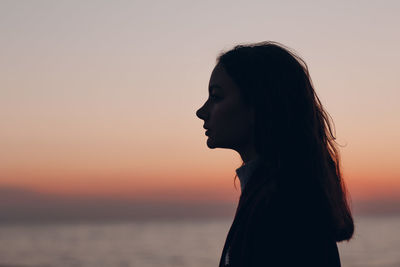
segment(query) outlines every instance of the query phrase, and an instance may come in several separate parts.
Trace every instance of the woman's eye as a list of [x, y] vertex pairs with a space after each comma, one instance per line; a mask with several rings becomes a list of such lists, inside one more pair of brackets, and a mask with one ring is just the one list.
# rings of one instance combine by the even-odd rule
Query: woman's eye
[[210, 99], [215, 100], [219, 100], [223, 97], [219, 97], [221, 96], [211, 94], [210, 97]]

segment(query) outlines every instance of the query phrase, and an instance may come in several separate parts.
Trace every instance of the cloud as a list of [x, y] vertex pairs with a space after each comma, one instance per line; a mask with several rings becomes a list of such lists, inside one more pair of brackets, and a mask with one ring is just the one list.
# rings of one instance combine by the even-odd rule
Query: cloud
[[400, 213], [400, 200], [399, 198], [395, 199], [386, 199], [374, 198], [376, 199], [364, 200], [354, 201], [353, 204], [353, 210], [355, 214], [366, 215], [399, 215]]
[[220, 202], [213, 202], [203, 203], [176, 201], [142, 201], [90, 196], [84, 197], [61, 196], [37, 192], [25, 188], [7, 187], [0, 187], [0, 222], [10, 223], [19, 222], [89, 221], [143, 220], [150, 219], [171, 219], [225, 217], [233, 217], [234, 212], [236, 207], [236, 203]]
[[[85, 196], [73, 197], [75, 196], [63, 196], [38, 192], [26, 188], [12, 187], [0, 187], [0, 222], [6, 223], [27, 222], [64, 222], [85, 221], [98, 222], [109, 221], [171, 219], [202, 219], [223, 217], [228, 218], [233, 218], [237, 203], [217, 201], [203, 202], [191, 202], [175, 200], [175, 201], [121, 199], [105, 197]], [[400, 214], [400, 199], [375, 199], [373, 200], [354, 201], [352, 206], [355, 215], [383, 215]]]

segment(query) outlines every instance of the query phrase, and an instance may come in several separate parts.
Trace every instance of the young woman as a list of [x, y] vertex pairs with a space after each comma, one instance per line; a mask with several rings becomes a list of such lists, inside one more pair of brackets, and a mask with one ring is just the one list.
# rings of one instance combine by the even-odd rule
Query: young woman
[[258, 266], [341, 266], [336, 242], [351, 239], [354, 229], [353, 219], [346, 199], [345, 190], [339, 167], [339, 156], [328, 114], [324, 110], [314, 90], [305, 62], [289, 49], [278, 43], [272, 42], [264, 42], [247, 45], [239, 45], [219, 56], [209, 82], [209, 98], [195, 114], [204, 121], [208, 148], [228, 148], [237, 151], [243, 160], [242, 166], [236, 171], [240, 181], [242, 190], [234, 220], [227, 236], [219, 266], [239, 266], [243, 267]]

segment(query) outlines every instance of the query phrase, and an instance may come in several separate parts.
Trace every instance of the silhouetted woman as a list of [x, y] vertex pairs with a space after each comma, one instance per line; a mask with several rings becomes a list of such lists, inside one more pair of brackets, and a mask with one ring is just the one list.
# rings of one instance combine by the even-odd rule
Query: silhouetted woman
[[354, 230], [353, 220], [348, 205], [339, 166], [339, 157], [328, 114], [324, 110], [314, 90], [305, 62], [283, 45], [273, 42], [264, 42], [247, 45], [239, 45], [219, 56], [209, 82], [209, 97], [203, 106], [195, 114], [204, 121], [208, 148], [228, 148], [237, 151], [243, 160], [242, 166], [236, 171], [240, 181], [242, 190], [234, 220], [227, 236], [219, 266], [239, 266], [243, 267], [260, 266], [341, 266], [336, 242], [350, 239]]

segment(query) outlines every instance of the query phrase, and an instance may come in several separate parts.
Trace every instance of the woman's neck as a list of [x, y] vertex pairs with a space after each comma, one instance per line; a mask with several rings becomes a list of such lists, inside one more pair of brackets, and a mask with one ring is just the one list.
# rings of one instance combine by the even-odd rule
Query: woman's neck
[[243, 162], [246, 163], [256, 158], [257, 158], [258, 155], [256, 151], [254, 146], [249, 146], [249, 147], [243, 150], [237, 152], [240, 154], [240, 155]]

